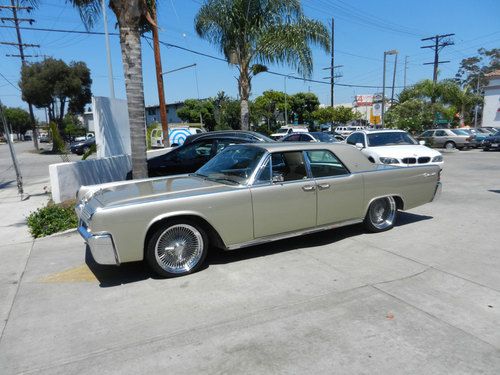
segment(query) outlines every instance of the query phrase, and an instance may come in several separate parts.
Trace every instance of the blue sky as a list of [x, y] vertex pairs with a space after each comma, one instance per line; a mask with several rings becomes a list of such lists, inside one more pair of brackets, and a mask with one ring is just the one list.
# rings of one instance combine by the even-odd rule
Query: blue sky
[[[500, 47], [500, 1], [496, 0], [438, 0], [400, 1], [380, 0], [376, 1], [360, 0], [356, 2], [345, 0], [302, 0], [304, 11], [308, 16], [330, 24], [331, 16], [335, 17], [335, 39], [336, 65], [344, 65], [338, 72], [343, 74], [338, 83], [382, 86], [383, 50], [398, 49], [399, 55], [396, 82], [397, 87], [403, 84], [404, 58], [408, 55], [407, 83], [411, 84], [421, 79], [432, 78], [432, 66], [421, 63], [433, 61], [433, 50], [419, 48], [424, 44], [419, 39], [437, 34], [455, 33], [455, 45], [445, 48], [439, 59], [452, 61], [440, 66], [440, 78], [452, 77], [456, 72], [461, 59], [473, 55], [479, 47], [489, 48]], [[225, 91], [229, 96], [237, 97], [236, 70], [225, 63], [173, 48], [162, 48], [163, 71], [195, 63], [197, 67], [166, 75], [165, 88], [167, 102], [181, 101], [187, 98], [202, 98], [213, 96], [219, 91]], [[41, 44], [40, 48], [28, 50], [34, 54], [50, 56], [68, 61], [79, 60], [86, 62], [92, 73], [94, 96], [109, 96], [104, 36], [99, 36], [27, 31], [23, 30], [24, 43]], [[219, 55], [217, 49], [195, 35], [193, 20], [202, 0], [162, 0], [159, 9], [160, 40], [212, 55]], [[33, 27], [84, 30], [77, 11], [63, 0], [41, 0], [39, 8], [29, 15], [37, 21]], [[143, 62], [146, 105], [158, 103], [152, 48], [143, 41]], [[20, 61], [4, 55], [17, 53], [14, 47], [0, 45], [0, 72], [10, 81], [16, 85], [19, 79]], [[111, 36], [111, 47], [116, 97], [126, 98], [118, 37]], [[329, 86], [300, 80], [287, 80], [287, 93], [310, 91], [316, 93], [322, 103], [329, 104]], [[284, 77], [262, 74], [253, 79], [253, 98], [269, 89], [284, 90]], [[5, 105], [26, 107], [16, 89], [0, 76], [0, 97]], [[336, 86], [335, 103], [352, 102], [354, 95], [365, 94], [381, 91], [375, 88], [353, 88]], [[329, 74], [321, 69], [330, 65], [329, 55], [315, 48], [313, 79], [320, 80]], [[0, 27], [0, 41], [15, 41], [15, 30]], [[115, 31], [116, 18], [108, 9], [109, 30]], [[391, 85], [393, 57], [389, 55], [387, 84]], [[294, 71], [286, 66], [271, 66], [272, 70], [288, 74]], [[100, 20], [93, 30], [102, 31], [104, 26]], [[11, 1], [0, 0], [0, 4], [5, 5]], [[0, 12], [6, 18], [7, 10]], [[37, 61], [42, 58], [34, 58], [30, 61]]]

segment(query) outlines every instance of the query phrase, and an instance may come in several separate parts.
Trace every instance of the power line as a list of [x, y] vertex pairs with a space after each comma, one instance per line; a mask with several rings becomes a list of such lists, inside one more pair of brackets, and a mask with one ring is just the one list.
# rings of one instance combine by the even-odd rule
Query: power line
[[[28, 27], [20, 27], [20, 29], [34, 31], [69, 33], [77, 34], [100, 35], [104, 35], [104, 32], [77, 30], [56, 29]], [[224, 58], [223, 58], [174, 44], [165, 42], [160, 40], [160, 44], [170, 48], [174, 48], [212, 59], [227, 63], [230, 62]], [[336, 83], [337, 86], [348, 87], [371, 88], [377, 89], [381, 86], [373, 85], [347, 84], [346, 83]], [[294, 77], [293, 76], [289, 78], [292, 79], [314, 83], [330, 85], [329, 82], [306, 78]], [[288, 75], [286, 74], [267, 70], [266, 73], [284, 77]], [[13, 28], [10, 26], [0, 25], [0, 28]], [[115, 36], [119, 36], [119, 33], [109, 33], [109, 35]], [[144, 40], [151, 40], [151, 37], [143, 36]], [[396, 86], [396, 88], [403, 88], [403, 86]]]
[[9, 80], [0, 72], [0, 76], [9, 84], [16, 89], [16, 90], [21, 91], [20, 88], [15, 85]]

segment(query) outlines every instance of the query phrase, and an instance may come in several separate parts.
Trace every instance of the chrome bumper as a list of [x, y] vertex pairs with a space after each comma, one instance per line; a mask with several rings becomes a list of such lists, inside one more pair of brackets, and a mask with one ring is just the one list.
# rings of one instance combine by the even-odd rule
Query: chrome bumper
[[96, 263], [103, 265], [119, 265], [120, 263], [119, 259], [111, 234], [102, 232], [93, 234], [89, 232], [83, 223], [79, 224], [78, 231], [85, 241], [88, 244], [93, 257]]
[[442, 191], [442, 186], [441, 182], [438, 182], [436, 188], [432, 201], [432, 202], [437, 200], [440, 196]]

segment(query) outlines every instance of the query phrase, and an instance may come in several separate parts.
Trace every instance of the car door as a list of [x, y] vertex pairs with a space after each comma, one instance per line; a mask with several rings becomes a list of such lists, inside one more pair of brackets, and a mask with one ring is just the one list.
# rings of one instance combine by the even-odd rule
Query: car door
[[281, 152], [271, 154], [254, 183], [250, 189], [252, 195], [254, 222], [254, 237], [257, 238], [310, 228], [316, 226], [316, 188], [314, 179], [308, 177], [304, 157], [301, 151]]
[[363, 206], [363, 180], [361, 174], [351, 174], [342, 162], [329, 150], [310, 150], [305, 152], [309, 168], [317, 186], [317, 226], [338, 223], [364, 217]]
[[434, 145], [438, 147], [442, 147], [444, 144], [449, 138], [447, 132], [444, 130], [436, 130], [434, 134]]

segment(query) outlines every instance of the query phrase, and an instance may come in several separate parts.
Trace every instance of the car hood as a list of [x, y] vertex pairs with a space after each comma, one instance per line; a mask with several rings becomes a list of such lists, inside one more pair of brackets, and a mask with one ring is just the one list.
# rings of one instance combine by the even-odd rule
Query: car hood
[[127, 181], [123, 181], [107, 184], [88, 186], [83, 186], [78, 193], [78, 198], [87, 201], [91, 199], [99, 202], [98, 206], [105, 208], [118, 206], [128, 204], [141, 204], [159, 200], [178, 198], [189, 196], [192, 197], [212, 193], [216, 193], [234, 189], [238, 187], [207, 180], [202, 178], [190, 175], [177, 175], [175, 176]]
[[427, 156], [432, 157], [440, 155], [439, 152], [428, 147], [421, 145], [393, 145], [389, 146], [384, 146], [370, 147], [366, 149], [368, 152], [375, 153], [380, 156], [387, 157], [394, 157], [398, 158], [409, 157], [414, 157]]

